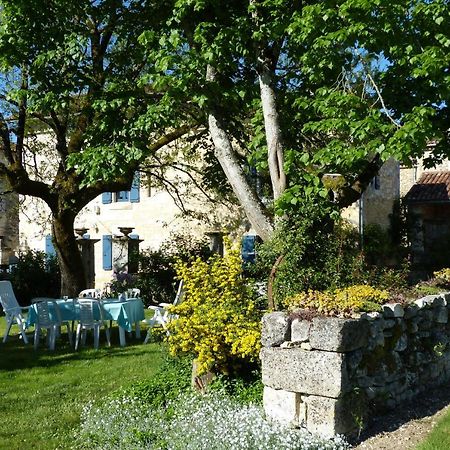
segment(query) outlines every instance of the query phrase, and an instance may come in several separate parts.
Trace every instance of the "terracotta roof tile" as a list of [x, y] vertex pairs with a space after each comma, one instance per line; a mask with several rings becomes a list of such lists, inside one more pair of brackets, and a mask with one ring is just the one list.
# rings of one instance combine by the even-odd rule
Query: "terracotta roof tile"
[[441, 171], [437, 172], [424, 172], [416, 183], [411, 188], [404, 198], [408, 202], [450, 202], [450, 171]]

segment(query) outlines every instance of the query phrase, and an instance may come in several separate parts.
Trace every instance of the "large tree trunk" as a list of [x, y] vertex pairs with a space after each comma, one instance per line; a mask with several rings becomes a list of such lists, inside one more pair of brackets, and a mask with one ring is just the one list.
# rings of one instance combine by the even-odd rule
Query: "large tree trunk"
[[280, 124], [276, 101], [276, 94], [273, 85], [273, 74], [271, 70], [264, 65], [259, 75], [260, 92], [265, 128], [266, 139], [268, 148], [268, 165], [274, 196], [274, 200], [278, 199], [284, 191], [286, 187], [286, 175], [284, 169], [284, 149]]
[[[267, 240], [273, 234], [273, 225], [266, 208], [253, 189], [247, 179], [234, 149], [216, 110], [212, 109], [208, 115], [209, 130], [215, 147], [215, 155], [219, 162], [234, 192], [246, 214], [248, 219], [257, 233], [263, 240]], [[215, 81], [215, 69], [208, 65], [207, 74], [207, 81]]]
[[70, 297], [78, 296], [79, 292], [86, 288], [86, 281], [81, 256], [74, 232], [74, 215], [64, 213], [53, 215], [52, 225], [54, 245], [56, 250], [61, 272], [61, 295], [66, 295]]

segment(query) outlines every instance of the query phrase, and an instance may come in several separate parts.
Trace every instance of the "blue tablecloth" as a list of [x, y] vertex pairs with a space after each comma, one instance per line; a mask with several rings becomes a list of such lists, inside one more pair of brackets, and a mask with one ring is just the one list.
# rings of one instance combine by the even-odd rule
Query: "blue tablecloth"
[[[138, 323], [144, 319], [144, 305], [140, 299], [129, 299], [125, 301], [120, 301], [117, 299], [105, 299], [100, 301], [103, 308], [103, 315], [105, 320], [112, 320], [117, 322], [119, 326], [128, 331], [132, 331], [132, 323]], [[62, 321], [75, 321], [79, 319], [79, 305], [71, 299], [68, 300], [58, 299], [56, 301], [60, 311]], [[37, 312], [33, 304], [29, 310], [26, 323], [27, 327], [33, 325], [36, 321]], [[55, 318], [54, 306], [50, 302], [50, 317]]]

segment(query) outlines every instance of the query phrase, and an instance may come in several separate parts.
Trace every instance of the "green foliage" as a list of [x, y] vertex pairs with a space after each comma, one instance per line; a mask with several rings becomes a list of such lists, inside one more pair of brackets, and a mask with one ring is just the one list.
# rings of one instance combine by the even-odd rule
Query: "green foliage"
[[182, 394], [189, 391], [191, 387], [192, 359], [188, 357], [176, 358], [171, 357], [166, 354], [162, 364], [157, 373], [148, 380], [141, 381], [124, 391], [120, 391], [117, 395], [126, 395], [133, 398], [138, 398], [152, 408], [166, 407], [167, 403], [174, 400]]
[[261, 379], [261, 374], [260, 370], [254, 369], [231, 377], [227, 375], [220, 374], [216, 377], [208, 388], [208, 390], [216, 390], [224, 392], [228, 395], [233, 398], [233, 400], [241, 404], [253, 404], [262, 405], [263, 391], [264, 386]]
[[21, 305], [29, 305], [33, 297], [52, 297], [57, 298], [60, 294], [60, 273], [58, 264], [56, 258], [46, 256], [46, 254], [42, 252], [30, 250], [19, 254], [18, 261], [13, 267], [11, 271], [10, 278], [12, 284], [17, 298]]
[[[262, 245], [273, 249], [264, 252], [273, 258], [274, 255], [285, 255], [277, 270], [274, 283], [275, 299], [279, 304], [287, 297], [303, 291], [311, 290], [325, 290], [335, 287], [348, 285], [354, 282], [354, 277], [361, 269], [363, 263], [358, 244], [358, 235], [356, 230], [343, 222], [331, 220], [327, 210], [319, 204], [305, 205], [301, 214], [292, 216], [281, 224], [272, 241]], [[266, 268], [268, 266], [267, 262], [263, 262]]]
[[260, 344], [260, 327], [261, 313], [257, 308], [242, 275], [242, 262], [239, 251], [228, 249], [225, 256], [213, 255], [207, 263], [198, 258], [187, 264], [180, 261], [177, 265], [177, 276], [184, 282], [185, 296], [181, 304], [170, 308], [170, 312], [178, 316], [168, 324], [169, 332], [168, 341], [170, 350], [173, 355], [188, 353], [194, 355], [198, 363], [199, 374], [212, 370], [228, 372], [244, 362], [252, 362], [258, 359]]
[[182, 233], [172, 233], [168, 240], [163, 242], [159, 250], [152, 251], [152, 250], [141, 251], [137, 258], [138, 272], [133, 278], [133, 287], [138, 287], [141, 291], [141, 296], [147, 304], [166, 302], [167, 303], [172, 303], [176, 293], [176, 274], [174, 266], [177, 260], [186, 261], [193, 257], [198, 257], [202, 259], [207, 259], [210, 254], [209, 248], [205, 239]]

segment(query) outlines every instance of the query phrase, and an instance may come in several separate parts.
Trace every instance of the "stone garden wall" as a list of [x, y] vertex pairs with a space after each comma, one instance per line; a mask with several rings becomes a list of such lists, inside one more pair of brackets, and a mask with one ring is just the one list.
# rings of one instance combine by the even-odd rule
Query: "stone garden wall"
[[450, 325], [447, 320], [450, 307], [450, 293], [425, 297], [404, 308], [399, 304], [386, 304], [381, 313], [367, 313], [353, 319], [329, 317], [317, 317], [306, 321], [300, 313], [273, 312], [263, 317], [261, 361], [264, 390], [264, 409], [270, 418], [294, 426], [305, 425], [308, 430], [328, 436], [339, 434], [350, 435], [364, 426], [369, 416], [387, 409], [392, 409], [430, 387], [434, 387], [450, 379]]

